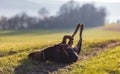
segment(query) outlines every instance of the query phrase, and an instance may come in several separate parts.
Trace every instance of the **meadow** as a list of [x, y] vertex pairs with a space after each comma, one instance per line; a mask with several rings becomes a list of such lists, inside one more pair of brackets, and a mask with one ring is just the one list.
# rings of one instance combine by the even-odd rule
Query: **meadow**
[[[105, 30], [97, 29], [85, 29], [83, 33], [83, 45], [81, 54], [79, 56], [81, 57], [78, 61], [74, 63], [69, 65], [67, 64], [59, 64], [52, 62], [49, 61], [45, 62], [39, 62], [31, 60], [28, 59], [27, 56], [30, 52], [39, 51], [37, 50], [42, 50], [45, 48], [61, 42], [62, 41], [62, 37], [67, 34], [67, 35], [71, 35], [73, 30], [21, 30], [17, 31], [13, 30], [5, 31], [0, 31], [0, 74], [119, 74], [120, 72], [120, 59], [119, 61], [120, 55], [120, 48], [119, 44], [114, 45], [114, 43], [120, 42], [120, 31]], [[76, 44], [78, 40], [78, 34], [75, 38], [75, 43], [73, 44]], [[113, 43], [114, 47], [109, 44], [111, 43]], [[108, 45], [108, 43], [111, 47], [105, 47]], [[95, 55], [93, 53], [94, 51]]]

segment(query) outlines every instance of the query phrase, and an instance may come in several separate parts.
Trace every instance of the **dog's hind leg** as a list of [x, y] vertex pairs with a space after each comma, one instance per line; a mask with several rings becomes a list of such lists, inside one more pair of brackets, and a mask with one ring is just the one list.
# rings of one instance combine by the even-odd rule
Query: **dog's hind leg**
[[82, 23], [80, 26], [80, 29], [79, 40], [77, 44], [74, 48], [74, 49], [77, 53], [78, 55], [80, 53], [82, 45], [82, 34], [84, 26]]

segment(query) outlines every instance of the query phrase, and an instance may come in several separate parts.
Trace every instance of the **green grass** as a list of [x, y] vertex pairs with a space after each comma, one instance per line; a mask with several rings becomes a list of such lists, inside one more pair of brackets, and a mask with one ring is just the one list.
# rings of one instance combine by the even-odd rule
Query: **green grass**
[[[38, 50], [41, 50], [45, 48], [53, 45], [57, 43], [61, 42], [63, 36], [67, 34], [72, 34], [72, 30], [38, 30], [18, 31], [14, 31], [10, 30], [12, 31], [0, 31], [0, 74], [31, 74], [28, 72], [35, 73], [40, 72], [45, 73], [47, 73], [43, 71], [57, 72], [55, 71], [58, 70], [57, 73], [62, 73], [60, 74], [69, 73], [80, 74], [78, 73], [87, 74], [108, 74], [113, 71], [114, 72], [115, 70], [115, 73], [119, 72], [118, 64], [115, 64], [119, 62], [119, 60], [118, 59], [120, 54], [118, 53], [120, 47], [113, 48], [112, 50], [103, 52], [103, 53], [91, 59], [83, 60], [82, 62], [78, 61], [75, 63], [71, 65], [67, 65], [67, 66], [61, 64], [59, 65], [55, 63], [44, 63], [40, 62], [40, 63], [33, 61], [27, 59], [27, 55], [31, 52]], [[83, 34], [83, 44], [82, 51], [83, 53], [89, 51], [91, 46], [93, 46], [99, 43], [103, 43], [110, 40], [120, 40], [120, 36], [119, 31], [115, 31], [97, 30], [85, 30]], [[73, 44], [76, 44], [78, 40], [78, 34], [75, 39], [75, 43]], [[109, 56], [111, 56], [115, 58], [109, 59]], [[52, 67], [56, 70], [51, 70], [52, 68]], [[111, 62], [112, 60], [112, 64]], [[105, 62], [105, 66], [104, 64]]]

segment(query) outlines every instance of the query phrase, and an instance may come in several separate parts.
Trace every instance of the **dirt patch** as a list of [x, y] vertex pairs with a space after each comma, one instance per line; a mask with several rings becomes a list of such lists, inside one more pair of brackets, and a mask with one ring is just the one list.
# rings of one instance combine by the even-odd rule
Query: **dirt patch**
[[109, 41], [102, 43], [95, 44], [94, 46], [90, 46], [90, 50], [92, 50], [87, 52], [81, 53], [81, 54], [79, 58], [80, 61], [90, 58], [99, 54], [103, 51], [106, 50], [111, 50], [109, 49], [113, 48], [117, 46], [120, 46], [120, 41], [110, 40], [112, 41]]

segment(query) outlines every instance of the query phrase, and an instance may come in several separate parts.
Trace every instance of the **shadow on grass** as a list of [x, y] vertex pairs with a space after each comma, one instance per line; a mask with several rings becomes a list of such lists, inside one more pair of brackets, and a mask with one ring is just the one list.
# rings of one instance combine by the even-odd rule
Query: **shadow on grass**
[[57, 71], [57, 70], [66, 66], [70, 64], [59, 64], [61, 63], [57, 64], [59, 63], [49, 62], [39, 62], [27, 59], [22, 59], [24, 60], [18, 61], [22, 64], [18, 66], [17, 66], [14, 71], [15, 73], [16, 74], [49, 74], [51, 72]]

